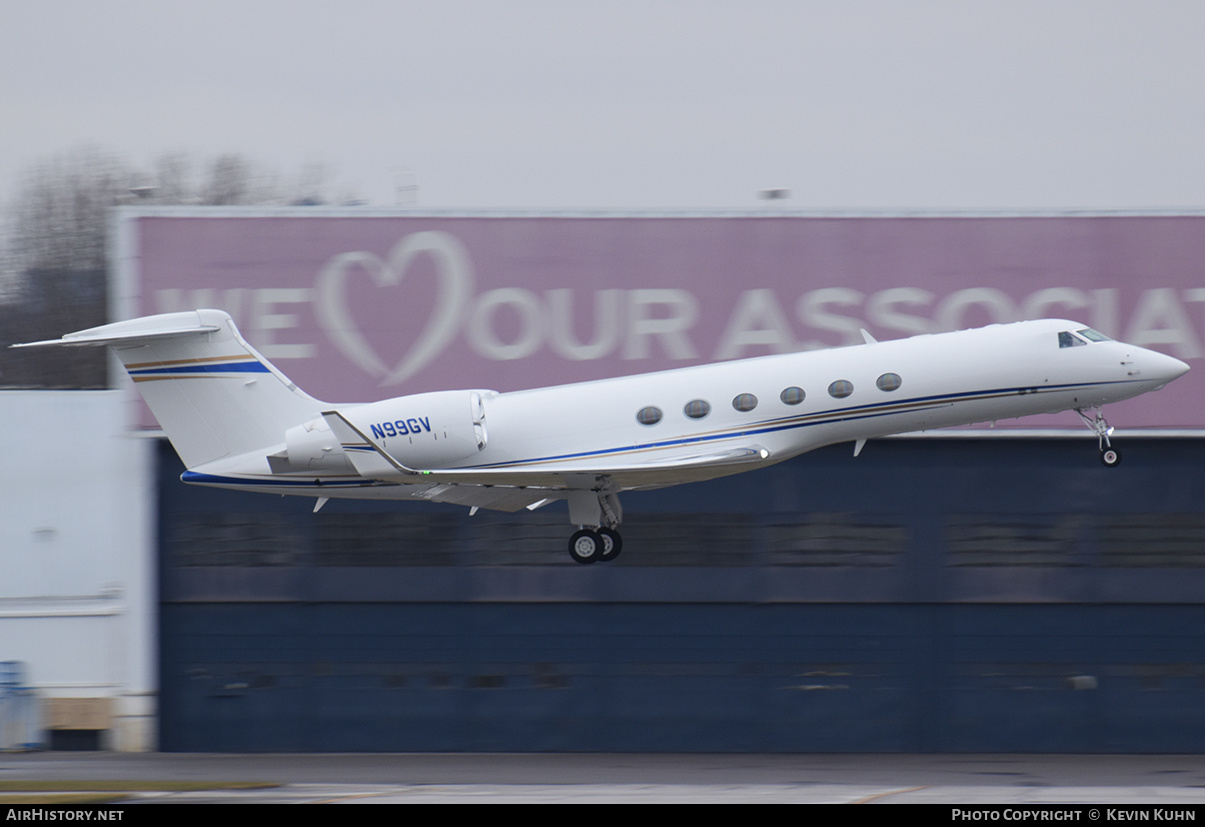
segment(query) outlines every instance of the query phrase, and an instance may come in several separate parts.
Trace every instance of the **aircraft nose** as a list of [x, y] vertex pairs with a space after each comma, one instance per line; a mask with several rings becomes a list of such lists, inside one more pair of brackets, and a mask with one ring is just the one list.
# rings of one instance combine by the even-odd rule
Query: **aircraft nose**
[[1189, 365], [1182, 361], [1168, 355], [1151, 351], [1143, 361], [1150, 365], [1144, 365], [1144, 373], [1148, 376], [1154, 378], [1163, 383], [1168, 383], [1181, 376], [1189, 370]]

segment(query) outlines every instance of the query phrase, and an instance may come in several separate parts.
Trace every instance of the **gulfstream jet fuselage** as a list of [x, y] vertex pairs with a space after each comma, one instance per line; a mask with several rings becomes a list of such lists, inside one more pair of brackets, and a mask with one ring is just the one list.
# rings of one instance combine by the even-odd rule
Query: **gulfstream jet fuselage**
[[228, 314], [217, 310], [197, 310], [115, 323], [24, 346], [109, 345], [118, 356], [188, 469], [182, 477], [188, 483], [318, 498], [316, 508], [337, 497], [430, 500], [505, 511], [535, 509], [555, 500], [567, 500], [570, 522], [577, 526], [569, 551], [578, 562], [612, 559], [621, 550], [619, 493], [708, 479], [757, 469], [833, 443], [853, 442], [857, 454], [866, 440], [892, 434], [1075, 410], [1099, 436], [1102, 461], [1110, 467], [1120, 461], [1099, 406], [1159, 389], [1189, 369], [1171, 356], [1112, 340], [1072, 320], [1039, 320], [889, 341], [844, 348], [769, 356], [584, 383], [505, 393], [476, 388], [419, 394], [363, 404], [330, 404], [304, 394], [242, 338]]

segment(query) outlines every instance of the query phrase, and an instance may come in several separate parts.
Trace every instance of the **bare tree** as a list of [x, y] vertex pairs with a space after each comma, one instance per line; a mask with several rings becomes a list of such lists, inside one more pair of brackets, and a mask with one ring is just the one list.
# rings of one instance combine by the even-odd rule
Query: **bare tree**
[[175, 152], [162, 155], [156, 160], [153, 177], [147, 181], [144, 195], [158, 203], [180, 205], [192, 203], [197, 196], [193, 178], [194, 163], [184, 153]]
[[238, 155], [224, 154], [215, 159], [210, 168], [209, 178], [201, 194], [202, 204], [219, 206], [230, 205], [240, 205], [249, 203], [251, 186], [248, 163]]
[[[193, 175], [196, 164], [184, 153], [168, 153], [159, 157], [149, 173], [134, 168], [114, 153], [86, 147], [40, 163], [24, 176], [10, 210], [9, 235], [2, 273], [8, 282], [0, 287], [0, 340], [0, 347], [14, 341], [57, 336], [66, 331], [102, 324], [106, 321], [106, 251], [109, 208], [131, 203], [233, 206], [325, 203], [326, 168], [311, 164], [293, 179], [284, 179], [238, 154], [224, 153], [205, 166], [198, 182]], [[71, 349], [60, 353], [0, 350], [0, 387], [104, 387], [105, 357], [92, 349]]]
[[[91, 147], [44, 161], [28, 171], [19, 185], [10, 223], [6, 269], [16, 280], [5, 292], [18, 300], [0, 307], [1, 346], [16, 341], [48, 337], [72, 330], [104, 323], [106, 305], [105, 276], [106, 234], [109, 208], [129, 197], [132, 169], [114, 154]], [[0, 387], [104, 387], [106, 383], [105, 355], [84, 352], [45, 354], [0, 350]]]
[[18, 271], [53, 270], [82, 271], [104, 268], [105, 263], [105, 239], [108, 209], [127, 199], [134, 174], [132, 169], [114, 155], [94, 148], [89, 148], [43, 162], [26, 174], [18, 192], [10, 248]]

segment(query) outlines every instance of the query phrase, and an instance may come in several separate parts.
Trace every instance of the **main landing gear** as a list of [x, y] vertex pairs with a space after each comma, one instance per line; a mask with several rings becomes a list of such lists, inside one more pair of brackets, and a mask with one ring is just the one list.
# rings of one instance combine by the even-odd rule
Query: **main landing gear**
[[569, 554], [577, 562], [583, 564], [598, 562], [609, 562], [619, 556], [623, 545], [621, 535], [612, 528], [601, 527], [597, 530], [582, 529], [574, 533], [569, 542]]
[[1098, 437], [1101, 459], [1102, 463], [1107, 467], [1115, 467], [1121, 462], [1121, 456], [1119, 451], [1111, 446], [1110, 437], [1114, 429], [1107, 424], [1099, 407], [1097, 406], [1095, 416], [1090, 419], [1083, 409], [1075, 409], [1077, 413], [1088, 427], [1094, 431]]
[[617, 492], [604, 474], [585, 481], [590, 487], [570, 490], [566, 498], [569, 506], [570, 522], [581, 527], [570, 537], [569, 552], [574, 561], [583, 564], [611, 561], [619, 556], [623, 545], [622, 538], [616, 529], [622, 520], [622, 511]]

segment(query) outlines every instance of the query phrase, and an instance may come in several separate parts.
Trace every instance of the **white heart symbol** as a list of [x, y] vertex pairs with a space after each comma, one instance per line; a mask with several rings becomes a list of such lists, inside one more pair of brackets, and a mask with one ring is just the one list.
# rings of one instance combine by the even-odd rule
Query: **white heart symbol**
[[[395, 245], [387, 262], [371, 252], [359, 251], [339, 254], [328, 261], [316, 278], [317, 301], [315, 311], [319, 321], [329, 337], [352, 362], [374, 377], [382, 377], [380, 386], [399, 384], [429, 364], [457, 333], [466, 306], [474, 288], [474, 275], [471, 261], [462, 244], [451, 234], [438, 231], [423, 231], [406, 236]], [[430, 253], [435, 260], [439, 277], [438, 296], [429, 322], [408, 353], [391, 369], [363, 336], [351, 315], [346, 300], [347, 275], [353, 266], [370, 274], [378, 287], [399, 285], [411, 261], [420, 253]]]

